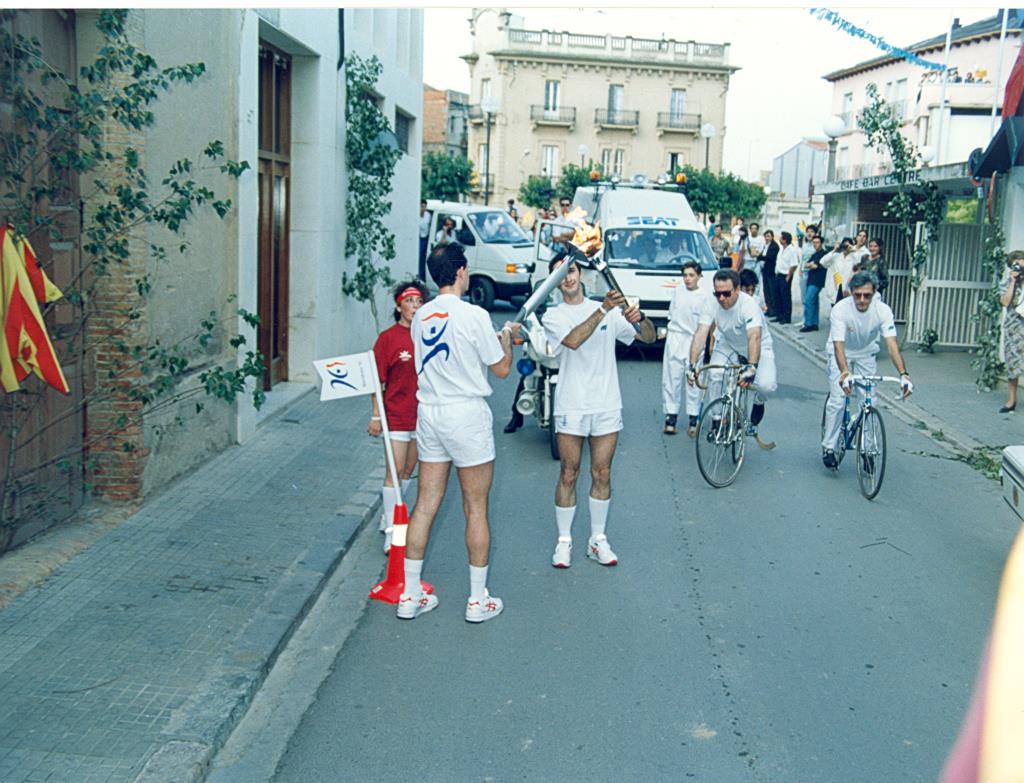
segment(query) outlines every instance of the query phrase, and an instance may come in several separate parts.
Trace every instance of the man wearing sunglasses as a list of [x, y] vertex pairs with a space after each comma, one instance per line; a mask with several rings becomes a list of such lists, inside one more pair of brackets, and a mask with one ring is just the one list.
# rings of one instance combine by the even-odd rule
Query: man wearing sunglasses
[[873, 375], [877, 373], [876, 356], [879, 350], [879, 337], [883, 338], [892, 362], [900, 374], [904, 400], [913, 392], [913, 386], [898, 345], [894, 316], [890, 307], [876, 297], [876, 280], [869, 272], [858, 272], [848, 281], [852, 296], [846, 297], [833, 307], [830, 316], [830, 330], [827, 348], [830, 394], [826, 407], [823, 443], [823, 462], [826, 468], [834, 469], [839, 467], [834, 450], [839, 438], [845, 396], [852, 395], [854, 388], [849, 379], [852, 374]]
[[[755, 434], [757, 425], [764, 419], [766, 396], [777, 389], [776, 369], [770, 331], [765, 327], [760, 305], [756, 298], [741, 291], [739, 274], [733, 270], [721, 270], [715, 273], [713, 280], [715, 302], [709, 303], [702, 312], [690, 348], [690, 368], [686, 379], [691, 386], [696, 382], [697, 362], [710, 334], [716, 337], [715, 346], [710, 359], [710, 364], [727, 364], [740, 363], [746, 365], [740, 374], [739, 383], [744, 388], [755, 386], [755, 399], [750, 416], [751, 434]], [[713, 371], [710, 380], [717, 385], [721, 385], [722, 371]]]

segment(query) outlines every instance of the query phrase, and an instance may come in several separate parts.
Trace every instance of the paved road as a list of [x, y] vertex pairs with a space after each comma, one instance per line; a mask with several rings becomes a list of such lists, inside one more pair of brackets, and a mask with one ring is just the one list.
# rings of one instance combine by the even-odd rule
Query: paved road
[[[778, 350], [780, 389], [761, 431], [779, 444], [774, 453], [753, 449], [734, 487], [715, 491], [702, 484], [689, 438], [660, 435], [659, 358], [621, 362], [626, 424], [614, 470], [614, 497], [608, 533], [622, 564], [606, 569], [582, 557], [589, 523], [583, 505], [575, 523], [576, 560], [567, 572], [548, 564], [555, 538], [552, 504], [556, 471], [543, 434], [532, 422], [514, 436], [499, 435], [493, 510], [492, 590], [506, 601], [505, 615], [483, 626], [470, 626], [461, 619], [468, 585], [459, 498], [455, 482], [439, 518], [424, 572], [441, 597], [438, 610], [412, 622], [397, 621], [392, 607], [372, 602], [344, 647], [281, 758], [276, 781], [596, 781], [934, 781], [967, 703], [1001, 568], [1017, 525], [999, 497], [998, 486], [963, 464], [939, 456], [926, 438], [889, 416], [890, 461], [884, 488], [874, 503], [860, 497], [850, 462], [833, 478], [820, 465], [817, 439], [824, 384], [821, 371], [783, 345]], [[492, 397], [496, 426], [503, 425], [515, 379], [507, 380]]]

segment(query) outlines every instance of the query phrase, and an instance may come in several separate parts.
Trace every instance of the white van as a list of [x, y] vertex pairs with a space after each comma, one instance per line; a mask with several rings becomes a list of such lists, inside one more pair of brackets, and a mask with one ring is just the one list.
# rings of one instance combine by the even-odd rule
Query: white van
[[[625, 184], [599, 184], [577, 188], [573, 204], [586, 212], [587, 222], [600, 224], [602, 243], [601, 254], [625, 295], [639, 298], [642, 311], [653, 319], [661, 337], [668, 321], [668, 311], [673, 289], [682, 284], [681, 265], [688, 260], [696, 260], [702, 268], [701, 289], [713, 290], [712, 276], [720, 267], [711, 249], [705, 229], [695, 216], [685, 196], [671, 188], [657, 189], [650, 186], [635, 187]], [[583, 277], [589, 296], [602, 295], [608, 288], [596, 272], [584, 273]]]
[[534, 239], [526, 232], [505, 212], [498, 208], [454, 202], [427, 200], [427, 209], [431, 216], [431, 225], [428, 243], [428, 253], [434, 249], [446, 218], [452, 218], [455, 224], [456, 241], [464, 247], [470, 274], [469, 299], [475, 304], [490, 310], [496, 298], [509, 301], [511, 297], [528, 295], [531, 289], [531, 275], [534, 270]]

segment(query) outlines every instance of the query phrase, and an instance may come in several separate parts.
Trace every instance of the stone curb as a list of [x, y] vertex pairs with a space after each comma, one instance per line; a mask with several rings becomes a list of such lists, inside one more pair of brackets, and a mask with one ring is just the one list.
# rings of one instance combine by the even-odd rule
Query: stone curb
[[287, 626], [281, 631], [279, 622], [269, 616], [246, 631], [247, 635], [260, 635], [261, 627], [269, 635], [277, 635], [254, 675], [247, 678], [242, 692], [230, 710], [225, 713], [213, 736], [196, 741], [171, 740], [149, 757], [142, 769], [134, 779], [134, 783], [200, 783], [206, 779], [211, 762], [224, 745], [249, 708], [277, 660], [320, 596], [353, 544], [368, 524], [376, 520], [381, 502], [379, 493], [380, 477], [372, 474], [354, 492], [340, 511], [350, 514], [357, 510], [361, 511], [361, 519], [327, 564], [320, 579], [312, 586], [299, 574], [278, 587], [279, 593], [291, 590], [304, 592], [299, 608], [288, 619]]
[[[900, 400], [899, 396], [879, 388], [876, 393], [879, 398], [884, 401], [886, 410], [905, 423], [921, 431], [929, 437], [939, 446], [957, 457], [967, 456], [979, 449], [984, 448], [984, 444], [956, 428], [913, 402]], [[824, 369], [827, 365], [827, 359], [824, 351], [810, 347], [801, 340], [778, 326], [772, 325], [771, 330], [773, 336], [795, 349], [802, 355]]]

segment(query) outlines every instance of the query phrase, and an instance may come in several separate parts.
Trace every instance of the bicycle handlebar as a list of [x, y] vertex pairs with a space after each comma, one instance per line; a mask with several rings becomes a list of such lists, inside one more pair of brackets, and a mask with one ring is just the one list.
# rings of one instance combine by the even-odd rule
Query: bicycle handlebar
[[738, 371], [742, 369], [748, 365], [742, 364], [709, 364], [701, 367], [696, 373], [695, 383], [697, 387], [703, 390], [707, 389], [708, 385], [702, 384], [700, 379], [704, 372], [711, 370]]

